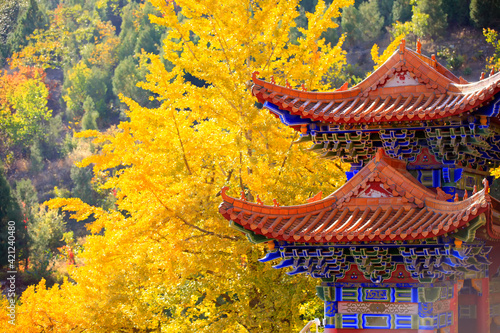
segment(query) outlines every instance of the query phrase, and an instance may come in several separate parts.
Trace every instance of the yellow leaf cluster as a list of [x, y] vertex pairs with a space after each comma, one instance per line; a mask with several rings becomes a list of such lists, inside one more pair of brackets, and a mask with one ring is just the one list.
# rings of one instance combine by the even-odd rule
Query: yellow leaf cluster
[[[131, 331], [193, 332], [290, 332], [304, 325], [299, 312], [305, 303], [312, 307], [322, 305], [314, 295], [315, 280], [302, 276], [291, 277], [257, 261], [266, 253], [265, 246], [250, 244], [243, 235], [229, 227], [227, 222], [218, 212], [221, 187], [227, 185], [233, 197], [244, 191], [250, 199], [258, 195], [268, 205], [275, 198], [283, 205], [300, 204], [321, 190], [327, 194], [343, 183], [346, 166], [338, 161], [321, 160], [300, 146], [291, 143], [299, 137], [297, 133], [257, 106], [249, 88], [251, 73], [257, 69], [267, 79], [272, 75], [282, 82], [287, 79], [295, 84], [304, 83], [311, 89], [328, 90], [322, 79], [334, 67], [346, 61], [340, 44], [331, 46], [319, 37], [327, 28], [335, 26], [333, 20], [350, 1], [337, 1], [329, 6], [319, 0], [315, 13], [309, 15], [309, 24], [296, 44], [290, 42], [289, 33], [298, 15], [298, 1], [261, 0], [257, 1], [175, 1], [175, 5], [167, 1], [152, 0], [163, 16], [151, 16], [151, 20], [168, 28], [163, 55], [174, 68], [167, 70], [161, 57], [150, 55], [147, 79], [141, 86], [154, 92], [159, 106], [148, 110], [125, 96], [121, 98], [128, 106], [128, 120], [105, 133], [87, 132], [82, 136], [93, 137], [99, 152], [84, 159], [80, 165], [93, 165], [95, 173], [110, 174], [102, 188], [116, 190], [116, 210], [106, 210], [87, 205], [76, 199], [57, 199], [49, 205], [73, 211], [77, 219], [94, 219], [88, 224], [92, 234], [88, 237], [81, 257], [85, 264], [72, 272], [72, 293], [66, 296], [61, 288], [62, 297], [77, 297], [79, 306], [73, 325], [89, 325], [86, 330], [92, 332]], [[52, 313], [54, 322], [62, 314]], [[22, 303], [20, 309], [34, 305]]]
[[398, 36], [392, 41], [381, 55], [379, 55], [379, 48], [377, 44], [374, 44], [371, 50], [371, 55], [374, 62], [375, 63], [374, 70], [378, 69], [397, 49], [399, 46], [401, 42], [405, 37], [407, 35], [403, 34], [401, 34]]
[[486, 38], [486, 42], [490, 44], [494, 47], [494, 54], [486, 60], [489, 62], [487, 68], [491, 70], [492, 69], [496, 71], [500, 70], [500, 39], [496, 30], [489, 28], [485, 29], [483, 29], [483, 34]]

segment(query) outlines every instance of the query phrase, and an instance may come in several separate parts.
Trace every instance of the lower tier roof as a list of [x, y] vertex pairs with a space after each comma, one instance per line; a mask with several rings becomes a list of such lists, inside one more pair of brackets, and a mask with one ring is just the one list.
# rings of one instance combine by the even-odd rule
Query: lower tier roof
[[220, 213], [227, 219], [239, 224], [245, 229], [255, 234], [282, 241], [320, 243], [392, 241], [431, 238], [442, 235], [454, 233], [457, 238], [467, 239], [474, 236], [475, 230], [487, 223], [488, 238], [500, 240], [500, 228], [492, 224], [493, 209], [487, 183], [482, 190], [461, 201], [448, 202], [449, 196], [439, 189], [435, 192], [419, 183], [407, 170], [404, 162], [387, 157], [383, 150], [379, 150], [374, 159], [344, 185], [329, 196], [321, 200], [302, 205], [282, 207], [265, 205], [227, 196], [227, 188], [223, 188], [222, 193], [223, 202], [219, 208]]

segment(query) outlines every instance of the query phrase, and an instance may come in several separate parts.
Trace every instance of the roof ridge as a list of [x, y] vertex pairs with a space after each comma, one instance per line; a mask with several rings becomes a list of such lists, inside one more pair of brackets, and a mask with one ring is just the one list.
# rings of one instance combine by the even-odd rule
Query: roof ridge
[[263, 209], [270, 210], [270, 214], [274, 213], [278, 214], [283, 210], [305, 209], [303, 213], [314, 211], [335, 204], [343, 206], [365, 189], [370, 182], [377, 181], [386, 184], [391, 191], [396, 191], [400, 197], [405, 198], [412, 202], [417, 199], [416, 205], [421, 205], [427, 197], [437, 197], [437, 194], [428, 189], [420, 183], [410, 182], [405, 182], [405, 179], [411, 179], [412, 176], [406, 171], [406, 162], [389, 157], [384, 151], [383, 148], [379, 148], [374, 158], [362, 169], [343, 185], [333, 192], [321, 200], [289, 206], [266, 205], [260, 202], [249, 202], [244, 198], [237, 199], [226, 194], [229, 187], [225, 186], [221, 189], [221, 195], [224, 201], [228, 202], [239, 208], [245, 208], [251, 211], [262, 211]]

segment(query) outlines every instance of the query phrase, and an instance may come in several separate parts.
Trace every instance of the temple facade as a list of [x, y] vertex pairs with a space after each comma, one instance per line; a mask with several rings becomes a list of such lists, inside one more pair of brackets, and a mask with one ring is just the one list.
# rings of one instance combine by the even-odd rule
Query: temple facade
[[334, 92], [313, 92], [293, 89], [262, 80], [254, 72], [252, 93], [272, 114], [301, 133], [298, 142], [310, 142], [310, 150], [327, 159], [340, 159], [351, 164], [345, 185], [323, 199], [318, 195], [302, 205], [284, 207], [277, 205], [269, 206], [226, 195], [227, 188], [223, 188], [220, 212], [233, 227], [247, 234], [249, 240], [255, 243], [268, 242], [270, 250], [261, 261], [276, 261], [276, 269], [287, 268], [290, 275], [305, 273], [322, 281], [316, 292], [325, 303], [323, 324], [327, 333], [359, 332], [372, 333], [392, 332], [403, 333], [417, 332], [476, 333], [500, 332], [500, 196], [488, 186], [493, 180], [489, 171], [500, 166], [500, 74], [493, 73], [472, 83], [457, 77], [435, 60], [421, 54], [419, 42], [416, 51], [407, 48], [404, 40], [397, 51], [381, 66], [361, 83], [350, 88], [346, 84]]

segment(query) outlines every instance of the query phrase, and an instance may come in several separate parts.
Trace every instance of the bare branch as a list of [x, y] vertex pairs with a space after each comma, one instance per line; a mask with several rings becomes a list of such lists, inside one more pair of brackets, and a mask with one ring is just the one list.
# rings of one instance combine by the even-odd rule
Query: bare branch
[[289, 154], [293, 145], [293, 143], [296, 139], [298, 132], [295, 132], [294, 137], [293, 137], [289, 147], [283, 161], [279, 171], [278, 176], [276, 179], [275, 184], [276, 185], [280, 179], [280, 177], [281, 175], [287, 160]]
[[189, 166], [186, 155], [183, 143], [181, 138], [180, 133], [176, 119], [175, 115], [175, 111], [173, 109], [172, 114], [172, 116], [177, 133], [178, 138], [181, 146], [183, 157], [184, 162], [188, 171], [189, 175], [192, 175], [192, 172]]

